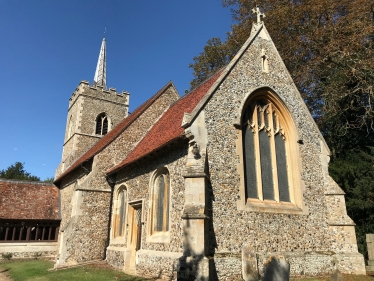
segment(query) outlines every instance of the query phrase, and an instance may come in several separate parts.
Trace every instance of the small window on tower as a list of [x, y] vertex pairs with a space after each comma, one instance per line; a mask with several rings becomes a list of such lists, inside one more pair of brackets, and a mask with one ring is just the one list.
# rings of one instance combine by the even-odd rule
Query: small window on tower
[[105, 113], [101, 113], [96, 119], [96, 125], [95, 134], [98, 135], [103, 135], [107, 134], [108, 130], [108, 119]]

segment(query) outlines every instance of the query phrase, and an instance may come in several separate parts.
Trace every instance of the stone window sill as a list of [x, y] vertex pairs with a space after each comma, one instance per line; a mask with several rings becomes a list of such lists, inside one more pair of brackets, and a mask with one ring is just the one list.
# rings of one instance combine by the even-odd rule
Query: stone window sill
[[111, 239], [110, 241], [110, 245], [125, 244], [125, 237], [123, 236], [118, 236], [116, 237]]
[[237, 209], [243, 211], [256, 212], [269, 213], [292, 214], [302, 215], [306, 215], [309, 213], [306, 207], [302, 208], [290, 202], [278, 202], [271, 200], [266, 200], [262, 201], [258, 199], [247, 199], [246, 201], [242, 200], [237, 200]]
[[152, 234], [147, 237], [147, 242], [150, 243], [170, 243], [170, 231], [166, 231], [168, 232], [157, 232]]

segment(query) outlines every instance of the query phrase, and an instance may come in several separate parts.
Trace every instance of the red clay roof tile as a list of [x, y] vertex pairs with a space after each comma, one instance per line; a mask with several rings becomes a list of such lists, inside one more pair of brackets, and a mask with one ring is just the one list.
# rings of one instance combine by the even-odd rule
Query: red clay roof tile
[[183, 137], [184, 130], [181, 125], [184, 113], [190, 113], [195, 107], [210, 88], [219, 77], [222, 71], [219, 71], [214, 75], [188, 94], [184, 96], [174, 103], [154, 125], [147, 134], [138, 144], [130, 154], [120, 163], [107, 171], [107, 174], [112, 173], [129, 164], [161, 148], [167, 144], [179, 138]]
[[50, 183], [25, 181], [18, 180], [0, 179], [0, 219], [26, 219], [49, 220], [60, 220], [59, 192], [57, 187]]
[[101, 151], [108, 145], [118, 136], [132, 124], [165, 90], [174, 84], [170, 81], [152, 97], [140, 106], [131, 114], [126, 118], [99, 140], [86, 152], [71, 165], [71, 166], [55, 179], [54, 183], [57, 184], [64, 177], [79, 167], [83, 163], [89, 160]]

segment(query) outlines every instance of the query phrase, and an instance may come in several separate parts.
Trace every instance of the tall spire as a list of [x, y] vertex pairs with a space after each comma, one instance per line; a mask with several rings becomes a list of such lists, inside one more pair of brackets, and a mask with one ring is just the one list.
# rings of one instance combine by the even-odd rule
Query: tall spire
[[104, 86], [102, 87], [106, 88], [106, 40], [105, 33], [104, 31], [104, 36], [102, 42], [100, 52], [96, 69], [94, 79], [94, 85]]

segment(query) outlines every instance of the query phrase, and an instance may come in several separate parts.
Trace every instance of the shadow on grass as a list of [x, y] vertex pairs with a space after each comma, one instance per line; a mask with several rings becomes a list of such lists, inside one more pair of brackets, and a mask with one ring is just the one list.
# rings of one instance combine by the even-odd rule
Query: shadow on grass
[[53, 262], [40, 260], [27, 261], [4, 263], [0, 264], [3, 269], [8, 272], [9, 276], [15, 281], [45, 281], [84, 280], [97, 281], [101, 280], [134, 281], [141, 281], [150, 280], [139, 277], [131, 276], [119, 271], [108, 269], [104, 269], [101, 267], [96, 267], [93, 265], [89, 265], [67, 269], [64, 269], [56, 271], [49, 271], [47, 270], [53, 268]]

